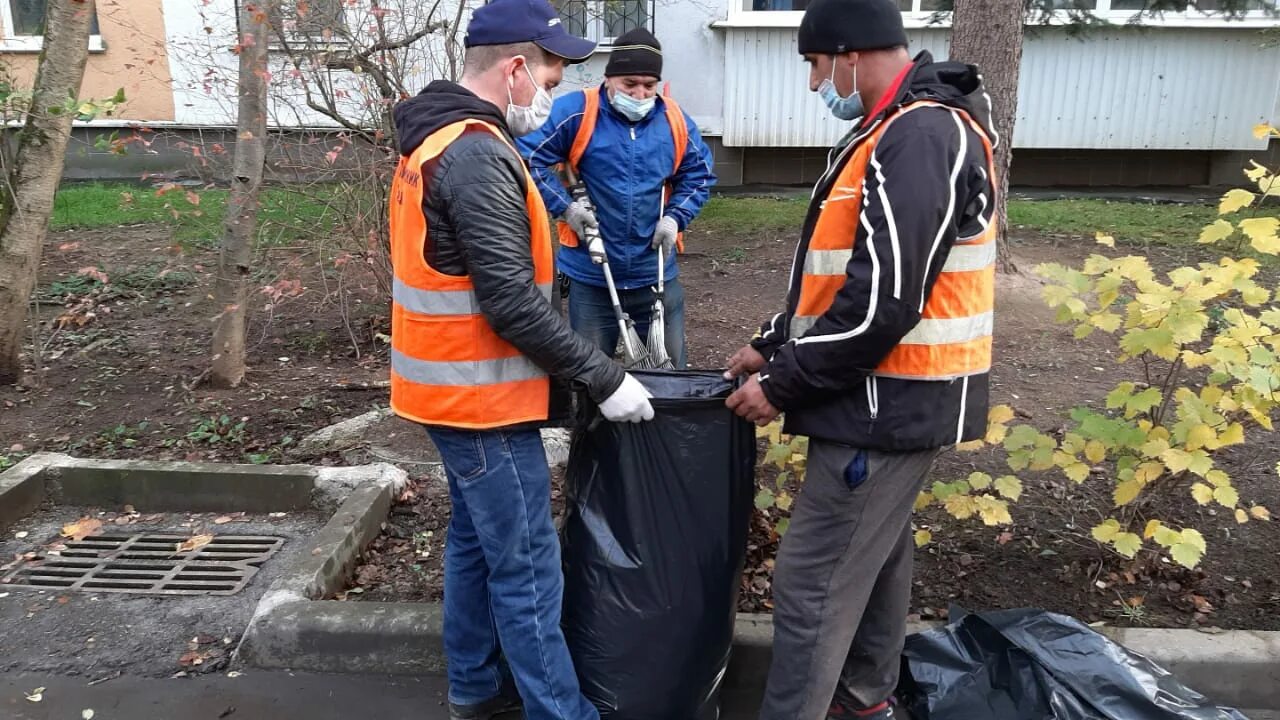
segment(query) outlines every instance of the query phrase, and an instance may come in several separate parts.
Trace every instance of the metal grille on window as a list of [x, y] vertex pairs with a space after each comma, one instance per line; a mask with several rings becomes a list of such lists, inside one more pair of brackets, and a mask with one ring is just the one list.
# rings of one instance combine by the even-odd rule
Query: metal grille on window
[[652, 30], [656, 0], [554, 0], [567, 32], [606, 45], [628, 31], [642, 27]]

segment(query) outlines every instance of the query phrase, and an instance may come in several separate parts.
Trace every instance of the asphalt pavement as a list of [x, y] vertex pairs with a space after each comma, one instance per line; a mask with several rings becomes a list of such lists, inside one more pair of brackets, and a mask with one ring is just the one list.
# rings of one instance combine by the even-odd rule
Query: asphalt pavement
[[[177, 679], [144, 678], [131, 676], [94, 678], [79, 676], [10, 673], [0, 675], [0, 718], [11, 720], [231, 720], [447, 720], [445, 684], [442, 678], [343, 676], [245, 670], [238, 674], [219, 674]], [[751, 720], [754, 716], [750, 701], [730, 698], [722, 718], [726, 720]], [[1251, 720], [1280, 720], [1280, 711], [1244, 711]]]

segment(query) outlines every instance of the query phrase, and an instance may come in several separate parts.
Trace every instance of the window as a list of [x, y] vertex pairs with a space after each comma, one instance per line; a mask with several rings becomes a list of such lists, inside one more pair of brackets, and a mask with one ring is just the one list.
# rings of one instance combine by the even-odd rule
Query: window
[[[37, 52], [42, 48], [46, 4], [46, 0], [0, 0], [0, 22], [3, 26], [3, 34], [0, 38], [0, 50], [22, 52], [26, 51]], [[100, 51], [104, 49], [96, 10], [91, 20], [90, 34], [90, 51]]]
[[570, 33], [607, 45], [627, 31], [641, 27], [653, 30], [654, 0], [554, 0], [566, 29]]
[[280, 29], [291, 40], [331, 43], [341, 43], [346, 41], [347, 29], [343, 0], [283, 0], [277, 4], [272, 5], [270, 13], [273, 26]]
[[[328, 48], [348, 45], [350, 41], [350, 32], [344, 7], [347, 0], [238, 0], [236, 19], [239, 26], [239, 8], [247, 4], [255, 8], [264, 8], [270, 24], [270, 47], [274, 50], [282, 49], [281, 34], [292, 49], [314, 49], [318, 44]], [[254, 17], [262, 17], [256, 11]]]

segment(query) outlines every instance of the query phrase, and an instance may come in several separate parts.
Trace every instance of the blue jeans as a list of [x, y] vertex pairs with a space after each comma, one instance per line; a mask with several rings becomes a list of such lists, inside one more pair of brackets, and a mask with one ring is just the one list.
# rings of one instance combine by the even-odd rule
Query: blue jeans
[[563, 588], [560, 547], [550, 508], [550, 476], [539, 431], [464, 431], [430, 427], [429, 434], [442, 455], [448, 478], [452, 510], [445, 551], [444, 643], [448, 661], [449, 701], [465, 705], [480, 703], [498, 695], [509, 671], [523, 700], [527, 720], [599, 720], [598, 711], [582, 694], [560, 625]]
[[[570, 324], [575, 331], [585, 337], [611, 357], [616, 354], [620, 331], [612, 305], [608, 289], [572, 280], [568, 300]], [[664, 290], [665, 329], [665, 346], [677, 370], [686, 368], [686, 357], [684, 302], [684, 291], [679, 279], [666, 282]], [[649, 287], [618, 291], [623, 310], [631, 317], [642, 340], [647, 342], [655, 295]]]

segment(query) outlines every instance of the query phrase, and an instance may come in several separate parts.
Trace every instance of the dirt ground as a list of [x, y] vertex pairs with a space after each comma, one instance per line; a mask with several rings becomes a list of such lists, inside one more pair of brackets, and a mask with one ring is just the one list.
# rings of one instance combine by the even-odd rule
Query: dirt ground
[[[277, 292], [259, 293], [250, 332], [250, 375], [238, 391], [194, 385], [207, 365], [207, 348], [216, 310], [212, 302], [214, 251], [176, 248], [163, 227], [124, 227], [105, 231], [63, 233], [53, 238], [42, 267], [40, 298], [42, 369], [27, 387], [0, 389], [0, 466], [42, 449], [84, 456], [277, 463], [307, 433], [384, 403], [386, 311], [373, 280], [357, 262], [339, 266], [295, 248], [274, 249], [261, 258], [258, 283]], [[950, 521], [929, 510], [917, 522], [933, 531], [934, 543], [918, 553], [913, 613], [925, 619], [945, 617], [952, 602], [972, 609], [1036, 606], [1119, 624], [1280, 629], [1280, 526], [1258, 522], [1238, 527], [1229, 515], [1182, 502], [1161, 512], [1166, 519], [1196, 524], [1210, 541], [1209, 554], [1198, 571], [1184, 571], [1162, 562], [1127, 562], [1093, 544], [1087, 533], [1109, 509], [1103, 481], [1074, 485], [1049, 474], [1024, 476], [1027, 489], [1009, 528], [988, 528]], [[1026, 275], [1002, 279], [998, 303], [993, 397], [1045, 431], [1060, 429], [1069, 406], [1097, 402], [1121, 379], [1104, 336], [1076, 341], [1041, 302], [1037, 280]], [[686, 288], [690, 365], [719, 368], [767, 316], [781, 309], [795, 239], [788, 234], [700, 235], [694, 226], [681, 270]], [[449, 503], [443, 489], [422, 483], [398, 504], [346, 599], [425, 599], [438, 596]], [[1280, 508], [1274, 468], [1280, 454], [1274, 437], [1255, 432], [1221, 461], [1247, 501]], [[756, 518], [742, 600], [743, 610], [768, 610], [774, 516]], [[1089, 239], [1017, 237], [1015, 255], [1023, 270], [1046, 261], [1075, 263], [1098, 249]], [[1004, 473], [1003, 463], [993, 452], [951, 453], [940, 461], [934, 477], [948, 481], [976, 470]], [[1187, 252], [1148, 248], [1155, 265], [1168, 268], [1186, 262]], [[111, 281], [105, 288], [80, 272], [97, 266]], [[320, 463], [342, 462], [331, 456], [304, 459]]]

